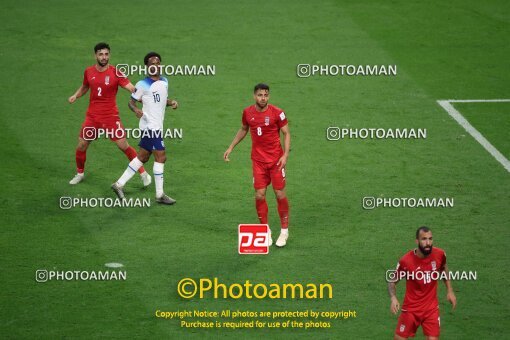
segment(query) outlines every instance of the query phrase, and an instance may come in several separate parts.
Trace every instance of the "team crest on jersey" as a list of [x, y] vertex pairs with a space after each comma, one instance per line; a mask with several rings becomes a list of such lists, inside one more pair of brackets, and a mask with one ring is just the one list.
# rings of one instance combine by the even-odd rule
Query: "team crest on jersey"
[[270, 117], [266, 116], [265, 119], [265, 126], [268, 126], [270, 122]]
[[109, 78], [109, 76], [105, 76], [105, 85], [109, 85], [110, 76]]
[[403, 324], [401, 324], [399, 330], [401, 331], [399, 332], [404, 332], [405, 328], [405, 325]]
[[437, 267], [436, 266], [436, 262], [435, 261], [431, 261], [432, 270], [435, 271]]

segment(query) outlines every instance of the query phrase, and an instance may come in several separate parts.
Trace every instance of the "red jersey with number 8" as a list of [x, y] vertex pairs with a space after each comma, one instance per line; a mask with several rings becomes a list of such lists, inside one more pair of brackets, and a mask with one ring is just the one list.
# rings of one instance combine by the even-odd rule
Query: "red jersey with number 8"
[[116, 102], [116, 95], [118, 90], [118, 86], [124, 86], [129, 84], [129, 79], [122, 74], [117, 72], [115, 67], [109, 65], [106, 71], [101, 72], [97, 70], [95, 66], [87, 67], [84, 73], [83, 85], [88, 86], [90, 90], [90, 99], [89, 106], [86, 113], [91, 116], [104, 118], [105, 117], [118, 116], [119, 111]]
[[269, 104], [264, 112], [257, 111], [255, 105], [249, 106], [243, 110], [242, 121], [242, 125], [249, 125], [252, 141], [252, 146], [251, 159], [257, 161], [265, 163], [274, 163], [283, 155], [283, 151], [280, 140], [280, 129], [288, 123], [284, 111], [277, 107]]

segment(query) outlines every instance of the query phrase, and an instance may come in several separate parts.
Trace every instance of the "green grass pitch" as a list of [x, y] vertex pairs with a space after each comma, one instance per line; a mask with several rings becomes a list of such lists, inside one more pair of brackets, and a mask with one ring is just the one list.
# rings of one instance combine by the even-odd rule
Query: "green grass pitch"
[[[0, 332], [3, 338], [21, 339], [108, 338], [245, 338], [392, 339], [397, 318], [391, 314], [384, 275], [414, 243], [414, 230], [423, 223], [433, 228], [435, 245], [447, 251], [450, 270], [477, 270], [478, 280], [453, 282], [459, 305], [452, 313], [443, 284], [439, 289], [443, 339], [501, 339], [509, 337], [510, 174], [437, 104], [438, 99], [493, 99], [510, 97], [510, 5], [505, 0], [477, 1], [246, 1], [25, 1], [4, 0], [0, 14], [1, 71], [0, 203]], [[78, 133], [88, 102], [87, 96], [71, 106], [66, 100], [82, 82], [84, 68], [94, 63], [92, 47], [101, 40], [112, 46], [111, 64], [142, 62], [147, 51], [159, 51], [164, 62], [176, 65], [216, 64], [216, 76], [170, 77], [170, 94], [182, 104], [177, 111], [167, 110], [165, 126], [183, 129], [183, 140], [168, 140], [164, 187], [179, 202], [173, 207], [151, 205], [148, 209], [59, 209], [59, 197], [113, 197], [109, 185], [123, 173], [128, 161], [112, 142], [102, 140], [92, 144], [87, 154], [86, 181], [73, 188], [68, 183], [74, 174], [74, 153]], [[272, 248], [268, 256], [237, 255], [237, 224], [256, 222], [252, 185], [249, 137], [232, 152], [230, 164], [221, 157], [240, 125], [242, 108], [252, 103], [251, 90], [258, 81], [271, 84], [271, 103], [284, 108], [291, 125], [292, 149], [287, 167], [287, 190], [291, 208], [291, 236], [287, 247], [281, 250]], [[357, 310], [357, 318], [332, 321], [330, 329], [182, 329], [177, 320], [157, 319], [155, 310], [171, 310]], [[335, 289], [333, 299], [312, 300], [182, 299], [175, 293], [178, 280], [185, 278], [217, 277], [223, 282], [331, 283]], [[507, 159], [510, 155], [510, 103], [464, 103], [454, 105]], [[397, 64], [397, 77], [296, 77], [296, 65], [301, 64]], [[328, 126], [367, 128], [427, 128], [426, 140], [325, 140]], [[35, 282], [35, 270], [104, 270], [106, 262], [121, 262], [128, 275], [127, 281], [64, 281]], [[454, 208], [385, 208], [362, 210], [361, 201], [363, 196], [390, 197], [454, 197]], [[137, 127], [137, 118], [127, 109], [128, 93], [120, 91], [117, 100], [124, 126]], [[129, 197], [153, 198], [154, 188], [143, 191], [136, 176], [126, 187]], [[271, 226], [277, 231], [279, 225], [273, 193], [268, 192]], [[401, 302], [405, 287], [401, 282], [396, 288]], [[133, 84], [142, 77], [131, 76]], [[152, 173], [152, 159], [146, 167]]]

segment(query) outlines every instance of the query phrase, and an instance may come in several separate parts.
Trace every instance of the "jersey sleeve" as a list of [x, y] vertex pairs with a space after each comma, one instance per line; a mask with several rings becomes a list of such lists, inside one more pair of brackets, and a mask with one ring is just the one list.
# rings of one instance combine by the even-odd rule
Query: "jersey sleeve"
[[129, 84], [130, 82], [126, 75], [125, 75], [118, 69], [117, 68], [115, 73], [118, 80], [119, 85], [123, 87]]
[[248, 123], [246, 117], [246, 110], [243, 110], [242, 117], [242, 125], [244, 126], [248, 125]]
[[161, 75], [160, 79], [162, 79], [160, 80], [164, 82], [166, 87], [168, 98], [170, 98], [169, 95], [169, 83], [167, 78], [166, 77], [162, 77]]
[[402, 278], [406, 276], [405, 272], [406, 273], [408, 269], [408, 266], [405, 260], [405, 257], [402, 257], [398, 262], [395, 270], [397, 279], [398, 278]]
[[281, 128], [286, 125], [288, 124], [288, 122], [284, 111], [279, 109], [278, 111], [279, 111], [277, 118], [277, 124], [279, 128]]
[[443, 252], [441, 256], [441, 266], [440, 271], [444, 271], [445, 269], [445, 268], [447, 261], [445, 252]]
[[144, 90], [142, 85], [141, 84], [140, 80], [136, 85], [135, 87], [135, 91], [136, 92], [132, 93], [131, 98], [135, 100], [140, 102], [142, 98]]
[[89, 84], [87, 74], [87, 69], [85, 69], [84, 74], [82, 85], [85, 86], [89, 86]]

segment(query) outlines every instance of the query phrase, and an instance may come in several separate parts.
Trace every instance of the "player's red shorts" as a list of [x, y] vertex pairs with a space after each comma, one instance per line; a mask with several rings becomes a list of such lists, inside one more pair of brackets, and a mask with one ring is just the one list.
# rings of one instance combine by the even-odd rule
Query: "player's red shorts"
[[87, 115], [85, 120], [81, 127], [80, 134], [80, 138], [84, 139], [88, 141], [92, 141], [98, 138], [108, 138], [114, 141], [127, 137], [123, 126], [120, 120], [120, 116], [95, 117]]
[[279, 170], [277, 165], [278, 161], [276, 161], [273, 163], [266, 163], [253, 160], [252, 161], [253, 177], [254, 189], [262, 189], [267, 187], [271, 182], [274, 189], [279, 190], [284, 189], [285, 185], [285, 167]]
[[410, 312], [404, 311], [400, 314], [397, 325], [395, 333], [400, 336], [405, 338], [414, 337], [418, 327], [421, 325], [422, 326], [423, 334], [427, 336], [439, 337], [440, 333], [440, 323], [439, 308], [424, 312]]

